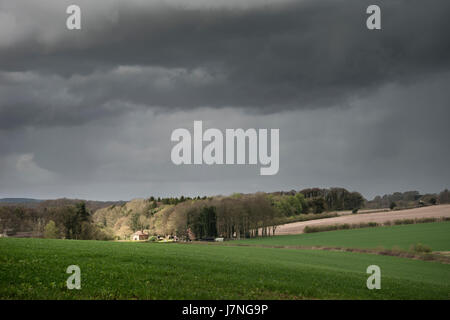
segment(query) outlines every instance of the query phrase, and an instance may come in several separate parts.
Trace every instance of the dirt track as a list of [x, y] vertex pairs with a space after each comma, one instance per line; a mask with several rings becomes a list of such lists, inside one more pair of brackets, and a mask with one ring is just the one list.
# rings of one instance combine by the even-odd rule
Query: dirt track
[[303, 233], [303, 229], [307, 226], [320, 225], [328, 225], [349, 223], [374, 222], [382, 222], [391, 221], [399, 219], [409, 219], [429, 217], [450, 217], [450, 205], [436, 205], [438, 206], [433, 206], [411, 209], [395, 211], [381, 212], [362, 214], [357, 214], [345, 215], [337, 217], [300, 222], [291, 223], [278, 226], [274, 235], [296, 234]]

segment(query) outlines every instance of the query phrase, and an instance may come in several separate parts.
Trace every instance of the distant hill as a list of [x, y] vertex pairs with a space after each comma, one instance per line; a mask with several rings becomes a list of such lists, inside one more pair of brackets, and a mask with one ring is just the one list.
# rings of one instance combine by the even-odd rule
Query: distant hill
[[44, 201], [44, 200], [33, 199], [29, 198], [1, 198], [0, 201], [0, 203], [9, 203], [13, 204], [26, 203], [38, 203]]
[[95, 211], [107, 207], [115, 205], [122, 205], [126, 203], [125, 201], [96, 201], [88, 200], [76, 199], [60, 198], [62, 199], [46, 200], [35, 204], [38, 206], [36, 207], [43, 208], [62, 207], [74, 205], [81, 202], [85, 203], [88, 210]]
[[19, 207], [33, 208], [37, 209], [48, 208], [53, 208], [69, 206], [74, 205], [81, 202], [85, 202], [86, 206], [89, 210], [94, 211], [98, 210], [102, 208], [114, 205], [121, 205], [125, 203], [125, 201], [96, 201], [77, 199], [71, 199], [65, 198], [49, 200], [42, 200], [27, 198], [2, 198], [0, 201], [0, 206]]

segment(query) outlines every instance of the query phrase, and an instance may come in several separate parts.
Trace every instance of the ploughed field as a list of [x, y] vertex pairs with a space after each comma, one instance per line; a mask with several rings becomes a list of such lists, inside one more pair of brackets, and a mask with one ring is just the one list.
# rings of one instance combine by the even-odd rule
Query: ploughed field
[[383, 223], [388, 221], [392, 221], [405, 219], [450, 217], [450, 204], [439, 205], [431, 206], [409, 209], [389, 211], [383, 211], [367, 213], [363, 210], [358, 214], [348, 214], [348, 212], [343, 212], [339, 213], [340, 216], [336, 217], [289, 223], [278, 226], [275, 233], [276, 235], [299, 234], [303, 233], [306, 226], [316, 226], [336, 224], [354, 224], [372, 222]]
[[397, 248], [407, 250], [412, 246], [420, 243], [429, 247], [434, 251], [450, 251], [450, 221], [446, 222], [438, 222], [388, 226], [323, 232], [298, 234], [296, 235], [283, 235], [271, 237], [263, 237], [250, 239], [238, 240], [233, 241], [232, 243], [239, 244], [277, 246], [324, 247], [357, 248], [383, 248], [388, 249]]
[[[7, 299], [450, 299], [450, 265], [437, 262], [361, 253], [318, 250], [307, 250], [220, 245], [143, 243], [3, 238], [0, 241], [0, 299]], [[81, 270], [81, 290], [68, 290], [65, 285], [69, 274], [64, 273], [69, 265], [78, 265]], [[367, 266], [376, 264], [381, 268], [381, 290], [367, 290]]]

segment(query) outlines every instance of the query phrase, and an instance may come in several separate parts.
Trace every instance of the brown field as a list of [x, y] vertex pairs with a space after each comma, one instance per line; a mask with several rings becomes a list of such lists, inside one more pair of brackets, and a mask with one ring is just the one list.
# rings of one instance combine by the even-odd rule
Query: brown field
[[344, 215], [338, 217], [291, 223], [278, 226], [274, 235], [298, 234], [303, 233], [303, 229], [307, 226], [342, 224], [349, 224], [367, 222], [373, 222], [382, 223], [388, 221], [431, 217], [450, 217], [450, 205], [446, 204], [447, 205], [438, 205], [411, 209], [392, 211], [386, 211], [370, 213], [348, 214], [344, 213]]

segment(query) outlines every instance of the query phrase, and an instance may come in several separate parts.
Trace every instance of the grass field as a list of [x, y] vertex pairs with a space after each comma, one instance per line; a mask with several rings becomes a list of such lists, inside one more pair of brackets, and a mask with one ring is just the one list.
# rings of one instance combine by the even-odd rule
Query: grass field
[[289, 246], [324, 246], [350, 248], [374, 248], [382, 246], [388, 250], [395, 246], [407, 250], [412, 245], [419, 243], [429, 246], [434, 251], [450, 251], [450, 222], [438, 222], [434, 223], [426, 223], [380, 227], [345, 230], [321, 232], [316, 233], [293, 235], [282, 235], [273, 237], [237, 240], [232, 243], [266, 245]]
[[[208, 245], [182, 244], [124, 243], [117, 242], [0, 238], [0, 299], [7, 299], [450, 299], [450, 266], [441, 263], [378, 255], [347, 252]], [[381, 290], [367, 290], [366, 285], [366, 268], [373, 264], [380, 266], [382, 275]], [[65, 285], [68, 275], [64, 271], [72, 263], [81, 267], [81, 290], [68, 290]]]

